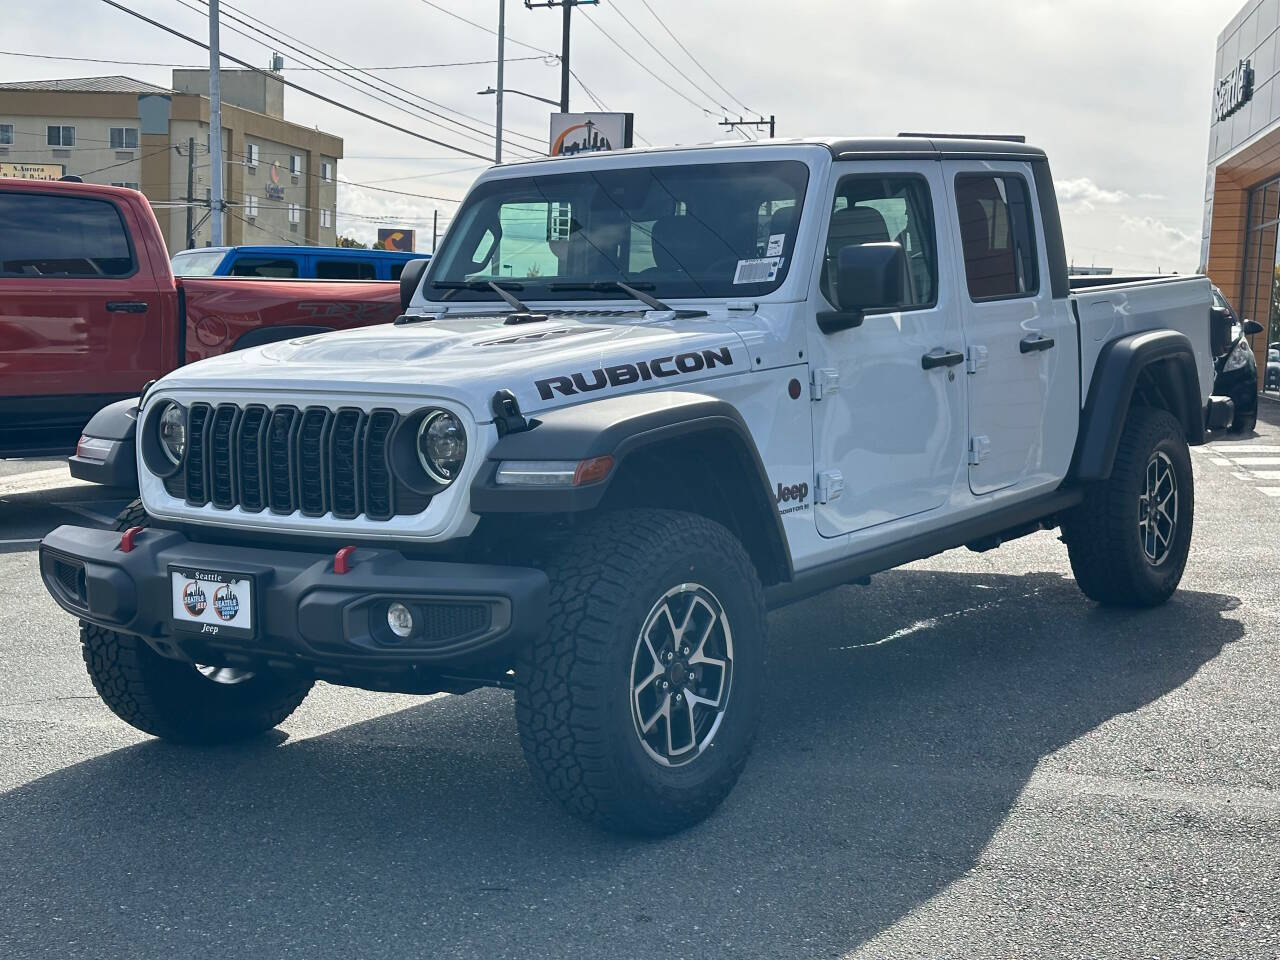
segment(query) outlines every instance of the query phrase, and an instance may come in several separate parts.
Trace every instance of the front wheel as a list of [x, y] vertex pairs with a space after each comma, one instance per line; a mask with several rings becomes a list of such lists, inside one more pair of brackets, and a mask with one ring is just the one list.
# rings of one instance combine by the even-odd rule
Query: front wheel
[[[207, 666], [162, 657], [140, 637], [110, 630], [81, 621], [82, 654], [91, 680], [102, 701], [121, 719], [143, 732], [174, 742], [210, 744], [230, 742], [260, 734], [282, 722], [301, 704], [313, 685], [308, 677], [293, 678], [227, 667]], [[148, 519], [140, 501], [135, 501], [116, 520], [117, 529], [148, 525]]]
[[709, 815], [732, 789], [747, 759], [759, 717], [765, 660], [765, 620], [762, 587], [744, 547], [722, 526], [699, 516], [660, 510], [627, 510], [603, 515], [563, 546], [547, 569], [551, 581], [550, 616], [544, 635], [522, 656], [516, 670], [516, 711], [522, 746], [534, 775], [554, 797], [581, 818], [623, 832], [661, 835], [684, 829]]
[[1190, 457], [1180, 421], [1164, 410], [1141, 407], [1130, 410], [1109, 478], [1088, 488], [1084, 501], [1064, 518], [1062, 527], [1076, 581], [1086, 596], [1108, 606], [1150, 607], [1165, 602], [1178, 586], [1185, 568], [1191, 540], [1194, 508], [1194, 487]]

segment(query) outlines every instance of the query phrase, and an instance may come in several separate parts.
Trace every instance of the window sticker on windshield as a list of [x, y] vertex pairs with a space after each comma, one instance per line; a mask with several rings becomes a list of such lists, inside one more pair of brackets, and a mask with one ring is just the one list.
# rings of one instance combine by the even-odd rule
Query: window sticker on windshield
[[753, 283], [770, 282], [775, 279], [783, 261], [783, 257], [777, 256], [762, 258], [738, 260], [733, 282], [734, 285]]
[[777, 234], [769, 236], [766, 252], [766, 257], [776, 257], [781, 255], [784, 247], [786, 236], [785, 234]]

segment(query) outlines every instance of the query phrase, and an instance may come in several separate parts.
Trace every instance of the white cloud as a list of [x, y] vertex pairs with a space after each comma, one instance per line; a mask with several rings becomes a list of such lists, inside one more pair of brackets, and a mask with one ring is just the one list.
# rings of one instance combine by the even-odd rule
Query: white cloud
[[1173, 250], [1196, 247], [1201, 243], [1199, 236], [1170, 225], [1157, 218], [1149, 216], [1140, 217], [1124, 216], [1120, 219], [1125, 229], [1149, 235], [1164, 243]]
[[1101, 187], [1088, 176], [1074, 179], [1055, 181], [1055, 188], [1060, 203], [1077, 205], [1084, 209], [1093, 209], [1097, 205], [1113, 205], [1121, 203], [1129, 199], [1129, 195], [1122, 190], [1111, 190]]

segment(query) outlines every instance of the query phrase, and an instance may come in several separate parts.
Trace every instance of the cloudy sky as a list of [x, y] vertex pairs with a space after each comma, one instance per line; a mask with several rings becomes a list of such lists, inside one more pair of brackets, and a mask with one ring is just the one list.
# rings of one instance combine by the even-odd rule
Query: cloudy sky
[[[1197, 265], [1216, 36], [1244, 0], [792, 0], [605, 0], [575, 12], [572, 66], [592, 95], [610, 109], [634, 111], [637, 135], [654, 144], [721, 140], [724, 108], [776, 114], [780, 136], [892, 134], [902, 130], [1020, 133], [1049, 152], [1063, 208], [1068, 251], [1074, 262], [1135, 270], [1194, 270]], [[287, 78], [413, 130], [488, 157], [492, 152], [493, 98], [475, 94], [494, 81], [494, 64], [418, 68], [422, 65], [494, 59], [498, 0], [310, 0], [289, 4], [224, 0], [223, 49], [265, 67], [272, 47], [285, 55]], [[340, 164], [339, 231], [368, 241], [380, 218], [395, 218], [429, 236], [433, 210], [445, 220], [484, 162], [388, 129], [287, 90], [286, 116], [343, 136], [347, 159]], [[59, 0], [55, 17], [44, 4], [6, 3], [0, 81], [122, 74], [167, 85], [168, 67], [27, 58], [16, 53], [195, 65], [205, 53], [95, 0]], [[560, 13], [507, 0], [507, 87], [557, 99], [559, 66], [539, 54], [559, 50]], [[341, 85], [332, 73], [298, 70], [304, 59], [283, 45], [309, 46], [356, 67], [415, 66], [375, 75], [396, 87], [379, 102]], [[508, 156], [545, 143], [549, 107], [512, 95], [507, 100]], [[205, 34], [201, 0], [123, 0], [127, 5], [190, 34]], [[250, 15], [278, 38], [256, 42], [233, 31], [230, 15]], [[575, 82], [572, 108], [593, 109], [588, 93]], [[458, 123], [444, 123], [421, 108], [444, 114]]]

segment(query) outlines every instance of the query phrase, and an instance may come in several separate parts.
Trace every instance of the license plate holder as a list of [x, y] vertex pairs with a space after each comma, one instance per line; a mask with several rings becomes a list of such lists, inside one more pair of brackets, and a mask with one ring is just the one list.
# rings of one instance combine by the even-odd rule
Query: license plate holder
[[208, 638], [250, 640], [255, 637], [257, 584], [253, 575], [240, 572], [170, 565], [168, 569], [172, 601], [171, 620], [174, 629], [201, 635]]

